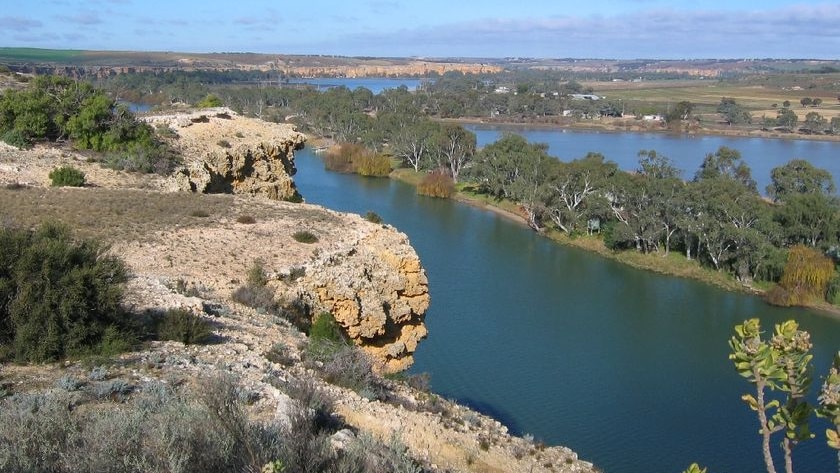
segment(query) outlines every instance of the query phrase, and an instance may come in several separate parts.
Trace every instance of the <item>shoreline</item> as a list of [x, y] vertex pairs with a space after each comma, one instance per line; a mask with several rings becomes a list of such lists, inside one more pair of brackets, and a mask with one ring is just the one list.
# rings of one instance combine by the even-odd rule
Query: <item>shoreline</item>
[[554, 123], [503, 121], [491, 121], [481, 118], [474, 118], [463, 117], [438, 120], [442, 122], [478, 125], [492, 127], [512, 128], [523, 127], [547, 130], [567, 130], [612, 133], [652, 133], [679, 136], [713, 136], [733, 138], [751, 138], [785, 140], [803, 140], [833, 143], [840, 143], [840, 135], [813, 135], [756, 130], [730, 130], [715, 128], [699, 128], [688, 131], [674, 131], [662, 126], [647, 122], [638, 123], [634, 119], [632, 124], [628, 124], [628, 119], [612, 119], [602, 120], [597, 123], [574, 122], [569, 124], [559, 123]]

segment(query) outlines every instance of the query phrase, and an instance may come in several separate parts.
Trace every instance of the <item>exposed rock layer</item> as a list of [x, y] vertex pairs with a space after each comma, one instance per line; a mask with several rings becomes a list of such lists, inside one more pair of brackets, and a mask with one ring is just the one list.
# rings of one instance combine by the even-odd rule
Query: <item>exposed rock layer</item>
[[188, 113], [168, 115], [156, 115], [145, 118], [152, 124], [167, 126], [178, 134], [177, 146], [185, 158], [185, 165], [176, 170], [165, 187], [170, 191], [188, 191], [204, 193], [225, 193], [259, 195], [276, 200], [291, 200], [300, 198], [292, 178], [296, 171], [293, 160], [295, 150], [303, 146], [306, 136], [295, 131], [292, 125], [274, 124], [240, 116], [225, 107]]

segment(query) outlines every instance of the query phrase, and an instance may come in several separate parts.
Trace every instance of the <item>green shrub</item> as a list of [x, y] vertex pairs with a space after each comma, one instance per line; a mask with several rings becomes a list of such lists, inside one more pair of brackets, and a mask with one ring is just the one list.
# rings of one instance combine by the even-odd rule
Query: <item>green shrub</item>
[[201, 209], [197, 209], [190, 212], [190, 216], [200, 218], [205, 218], [209, 217], [209, 213], [206, 211]]
[[11, 356], [20, 361], [41, 362], [56, 360], [71, 355], [94, 354], [129, 348], [133, 343], [132, 331], [120, 307], [123, 283], [127, 280], [125, 267], [121, 261], [105, 252], [102, 246], [92, 241], [75, 241], [66, 228], [44, 223], [37, 231], [0, 229], [0, 345], [8, 345]]
[[382, 223], [382, 218], [376, 213], [372, 211], [369, 211], [365, 214], [364, 219], [372, 223], [378, 224]]
[[417, 194], [440, 198], [449, 198], [454, 194], [455, 190], [454, 180], [447, 174], [440, 171], [436, 171], [426, 174], [417, 187]]
[[274, 291], [266, 285], [268, 281], [265, 275], [264, 264], [261, 259], [256, 259], [248, 270], [246, 284], [236, 289], [231, 296], [234, 301], [267, 313], [273, 313], [277, 312], [279, 305], [274, 297]]
[[224, 148], [231, 148], [231, 145], [229, 141], [222, 139], [224, 140], [218, 140], [216, 144], [221, 147]]
[[170, 309], [162, 315], [157, 325], [157, 338], [161, 340], [169, 340], [181, 342], [186, 345], [193, 344], [200, 344], [206, 342], [212, 335], [212, 327], [207, 321], [196, 315], [182, 309]]
[[314, 340], [325, 340], [333, 342], [344, 342], [346, 341], [341, 328], [331, 313], [327, 312], [321, 312], [314, 320], [310, 329], [309, 337]]
[[318, 242], [318, 237], [310, 231], [303, 230], [295, 232], [292, 236], [295, 240], [301, 243], [312, 244]]
[[283, 199], [284, 201], [292, 203], [302, 203], [304, 200], [301, 194], [296, 190], [295, 190], [293, 194], [290, 196]]
[[248, 215], [239, 215], [241, 216], [237, 217], [236, 221], [241, 224], [254, 224], [256, 223], [256, 219], [252, 216]]
[[12, 129], [6, 132], [0, 136], [0, 140], [12, 146], [16, 147], [20, 149], [28, 149], [32, 147], [32, 143], [21, 131]]
[[85, 185], [85, 174], [81, 171], [71, 166], [63, 166], [52, 170], [49, 174], [49, 178], [51, 179], [51, 185], [56, 187], [60, 186], [81, 187]]
[[224, 105], [223, 101], [216, 95], [211, 93], [207, 95], [200, 101], [195, 105], [199, 108], [211, 108], [220, 107]]

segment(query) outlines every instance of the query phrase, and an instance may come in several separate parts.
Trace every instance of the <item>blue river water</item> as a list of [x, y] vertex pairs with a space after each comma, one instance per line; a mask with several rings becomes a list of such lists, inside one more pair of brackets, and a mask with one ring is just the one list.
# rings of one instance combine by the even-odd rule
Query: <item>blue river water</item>
[[[813, 336], [815, 368], [814, 394], [840, 343], [840, 320], [805, 309], [783, 309], [767, 305], [758, 297], [727, 292], [701, 283], [637, 270], [583, 251], [554, 244], [518, 224], [486, 211], [446, 200], [418, 196], [412, 187], [396, 181], [330, 173], [308, 148], [298, 152], [296, 181], [306, 201], [342, 211], [361, 213], [373, 211], [408, 235], [427, 271], [432, 302], [426, 318], [430, 336], [420, 344], [413, 372], [430, 372], [434, 391], [497, 417], [516, 433], [529, 433], [548, 443], [566, 445], [608, 473], [679, 473], [694, 461], [708, 467], [711, 473], [764, 472], [756, 417], [739, 398], [751, 387], [736, 374], [727, 356], [733, 326], [750, 317], [760, 316], [767, 331], [776, 323], [795, 317]], [[661, 135], [638, 135], [638, 139], [618, 134], [582, 135], [581, 140], [593, 140], [612, 159], [652, 147], [690, 168], [706, 152], [716, 150], [717, 142], [702, 140], [684, 142]], [[801, 445], [793, 454], [799, 472], [836, 471], [836, 455], [825, 446], [821, 421], [815, 421], [817, 438]], [[809, 147], [813, 145], [767, 140], [753, 143], [758, 157]], [[562, 156], [582, 156], [585, 148], [571, 136], [564, 142], [552, 142], [552, 151]], [[836, 154], [836, 148], [817, 144], [824, 152], [812, 159], [831, 161], [824, 153]]]

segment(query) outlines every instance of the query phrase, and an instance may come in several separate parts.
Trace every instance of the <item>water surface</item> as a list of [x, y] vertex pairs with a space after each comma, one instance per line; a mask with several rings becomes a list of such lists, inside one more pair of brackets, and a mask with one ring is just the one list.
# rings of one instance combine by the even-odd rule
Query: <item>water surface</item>
[[[756, 418], [739, 399], [750, 387], [735, 372], [727, 356], [732, 327], [750, 316], [760, 316], [766, 326], [794, 317], [814, 336], [816, 373], [826, 373], [833, 351], [840, 348], [840, 322], [812, 311], [769, 307], [756, 297], [730, 293], [695, 282], [637, 270], [573, 248], [562, 247], [492, 213], [449, 201], [417, 196], [410, 186], [394, 181], [325, 172], [321, 161], [307, 149], [298, 153], [296, 182], [307, 201], [342, 211], [361, 213], [372, 210], [409, 236], [428, 273], [431, 301], [426, 320], [430, 335], [420, 346], [413, 371], [431, 373], [433, 390], [446, 397], [456, 399], [500, 419], [516, 433], [528, 433], [551, 444], [564, 444], [609, 473], [678, 473], [696, 460], [714, 473], [763, 472]], [[819, 438], [804, 444], [796, 454], [799, 472], [836, 471], [836, 457]]]

